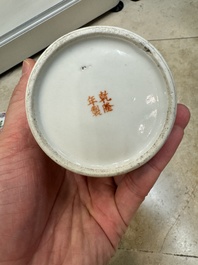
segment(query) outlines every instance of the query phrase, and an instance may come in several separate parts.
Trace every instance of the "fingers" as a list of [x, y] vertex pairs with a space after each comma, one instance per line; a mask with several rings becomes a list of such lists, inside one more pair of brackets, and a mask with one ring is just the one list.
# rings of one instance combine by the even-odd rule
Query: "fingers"
[[184, 134], [184, 130], [188, 123], [190, 118], [190, 113], [188, 109], [188, 108], [183, 105], [178, 105], [178, 106], [176, 118], [172, 131], [168, 139], [164, 145], [156, 155], [145, 165], [138, 170], [137, 171], [136, 177], [133, 178], [136, 179], [139, 184], [142, 191], [142, 196], [145, 197], [148, 193], [156, 181], [158, 177], [163, 170], [169, 162], [173, 156], [177, 149], [182, 139]]
[[190, 119], [190, 112], [188, 108], [184, 105], [182, 104], [178, 104], [177, 109], [177, 114], [176, 116], [175, 125], [177, 125], [184, 129], [185, 129]]
[[179, 104], [177, 109], [177, 113], [175, 123], [171, 133], [166, 143], [165, 144], [157, 154], [157, 155], [148, 162], [148, 165], [159, 173], [164, 169], [173, 156], [177, 149], [183, 137], [184, 131], [190, 119], [190, 112], [187, 107], [181, 104]]
[[188, 123], [190, 118], [190, 113], [187, 107], [184, 106], [184, 105], [178, 104], [177, 114], [174, 126], [170, 135], [167, 141], [158, 153], [147, 163], [143, 166], [136, 170], [127, 174], [122, 179], [118, 187], [116, 194], [116, 201], [125, 222], [129, 222], [131, 218], [147, 195], [150, 190], [153, 186], [160, 174], [165, 167], [173, 156], [179, 145], [183, 137], [184, 130]]

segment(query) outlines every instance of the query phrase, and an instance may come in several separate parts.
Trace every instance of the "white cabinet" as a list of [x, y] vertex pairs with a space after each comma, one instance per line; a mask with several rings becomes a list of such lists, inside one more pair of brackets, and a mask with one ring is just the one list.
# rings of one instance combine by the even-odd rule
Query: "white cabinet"
[[72, 30], [76, 29], [92, 20], [117, 5], [120, 1], [116, 0], [39, 0], [35, 1], [23, 0], [1, 0], [0, 15], [0, 74], [18, 63], [49, 45], [56, 39]]

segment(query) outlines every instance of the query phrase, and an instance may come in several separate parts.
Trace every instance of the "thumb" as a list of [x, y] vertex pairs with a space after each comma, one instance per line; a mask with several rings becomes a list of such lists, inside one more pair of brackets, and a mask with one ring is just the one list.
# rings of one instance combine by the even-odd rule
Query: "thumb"
[[31, 59], [27, 59], [23, 62], [22, 69], [22, 75], [19, 81], [14, 90], [11, 98], [10, 101], [6, 115], [5, 123], [2, 132], [2, 134], [8, 135], [6, 133], [11, 134], [16, 132], [20, 133], [18, 132], [23, 129], [25, 127], [27, 127], [27, 122], [25, 110], [25, 98], [26, 88], [29, 76], [33, 67], [35, 63], [35, 61]]
[[[9, 108], [11, 108], [13, 104], [20, 101], [25, 99], [25, 96], [26, 88], [29, 76], [35, 63], [35, 61], [31, 59], [27, 59], [23, 62], [22, 69], [22, 75], [19, 81], [14, 90], [10, 101]], [[9, 112], [9, 109], [8, 110]]]

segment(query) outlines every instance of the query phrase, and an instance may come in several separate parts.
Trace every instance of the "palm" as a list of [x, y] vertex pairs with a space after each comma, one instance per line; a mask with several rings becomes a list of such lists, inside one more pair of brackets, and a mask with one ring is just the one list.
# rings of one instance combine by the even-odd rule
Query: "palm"
[[135, 171], [119, 178], [89, 178], [69, 172], [59, 166], [47, 157], [37, 145], [30, 132], [25, 115], [24, 106], [25, 89], [28, 76], [34, 63], [29, 59], [29, 67], [16, 88], [7, 113], [5, 125], [0, 135], [0, 265], [51, 264], [105, 264], [112, 255], [131, 218], [157, 179], [160, 173], [173, 155], [183, 136], [183, 131], [189, 120], [189, 111], [183, 106], [179, 106], [175, 126], [167, 142], [160, 152], [146, 165]]
[[[10, 215], [5, 217], [3, 226], [6, 233], [7, 240], [12, 247], [12, 252], [8, 255], [7, 259], [20, 260], [19, 265], [28, 260], [33, 260], [33, 264], [39, 264], [39, 259], [46, 261], [49, 256], [48, 252], [55, 253], [59, 252], [57, 264], [70, 260], [75, 259], [79, 259], [78, 255], [83, 249], [85, 259], [89, 253], [93, 253], [91, 265], [95, 263], [98, 256], [101, 258], [101, 265], [111, 257], [122, 234], [126, 227], [118, 211], [115, 199], [116, 186], [114, 182], [113, 178], [97, 179], [88, 178], [74, 174], [61, 168], [47, 157], [40, 149], [34, 141], [30, 133], [26, 135], [27, 143], [18, 143], [18, 150], [15, 150], [15, 155], [12, 161], [13, 167], [8, 179], [5, 174], [5, 179], [7, 183], [12, 180], [14, 192], [9, 195], [9, 205]], [[10, 157], [3, 158], [4, 171], [7, 172], [6, 164], [10, 166]], [[5, 249], [1, 248], [1, 255], [5, 254]], [[10, 141], [10, 149], [14, 144]], [[11, 219], [14, 226], [9, 224]], [[17, 236], [13, 238], [17, 231]]]

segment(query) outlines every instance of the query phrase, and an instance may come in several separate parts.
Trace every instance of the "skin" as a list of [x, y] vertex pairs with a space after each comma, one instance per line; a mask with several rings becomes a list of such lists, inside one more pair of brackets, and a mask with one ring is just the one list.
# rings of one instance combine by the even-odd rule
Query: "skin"
[[158, 154], [142, 167], [125, 175], [114, 178], [91, 178], [75, 174], [64, 169], [55, 163], [43, 153], [35, 141], [28, 126], [25, 111], [25, 91], [28, 78], [34, 64], [34, 60], [28, 59], [23, 62], [22, 76], [13, 93], [8, 109], [4, 127], [0, 133], [0, 265], [24, 265], [28, 264], [57, 265], [81, 265], [99, 265], [106, 264], [115, 252], [119, 242], [132, 218], [163, 170], [174, 154], [182, 139], [186, 127], [190, 118], [189, 110], [183, 105], [178, 105], [176, 121], [169, 138]]

